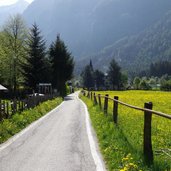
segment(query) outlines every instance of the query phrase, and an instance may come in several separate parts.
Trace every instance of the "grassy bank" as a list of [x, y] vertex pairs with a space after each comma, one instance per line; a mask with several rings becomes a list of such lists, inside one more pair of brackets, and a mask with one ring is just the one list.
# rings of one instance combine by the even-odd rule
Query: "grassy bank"
[[25, 110], [25, 111], [21, 113], [17, 113], [13, 115], [10, 119], [6, 119], [1, 122], [0, 123], [0, 144], [4, 142], [17, 133], [23, 129], [34, 121], [38, 119], [60, 104], [62, 102], [62, 98], [55, 98], [57, 99], [50, 100], [40, 104], [40, 105], [34, 108], [29, 110]]
[[[119, 106], [119, 120], [117, 126], [113, 124], [112, 117], [112, 109], [113, 103], [109, 101], [109, 114], [106, 118], [103, 113], [98, 106], [93, 106], [93, 104], [88, 98], [82, 97], [88, 106], [92, 121], [94, 127], [97, 133], [99, 140], [101, 149], [107, 164], [109, 170], [128, 170], [132, 171], [137, 170], [151, 170], [160, 171], [171, 170], [171, 158], [164, 153], [171, 149], [171, 120], [164, 119], [153, 115], [152, 128], [152, 136], [154, 155], [154, 164], [150, 167], [146, 167], [146, 166], [143, 160], [143, 127], [144, 117], [143, 112], [134, 110], [123, 106]], [[161, 111], [167, 113], [171, 113], [171, 106], [169, 102], [171, 98], [171, 93], [164, 92], [144, 91], [125, 91], [121, 92], [118, 91], [114, 92], [97, 92], [97, 94], [109, 94], [110, 97], [119, 96], [119, 99], [124, 102], [141, 107], [143, 107], [145, 102], [153, 102], [153, 110]]]

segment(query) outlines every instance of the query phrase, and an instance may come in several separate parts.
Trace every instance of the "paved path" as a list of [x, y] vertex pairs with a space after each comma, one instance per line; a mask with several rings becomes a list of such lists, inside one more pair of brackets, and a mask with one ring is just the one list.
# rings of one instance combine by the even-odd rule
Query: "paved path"
[[96, 150], [97, 143], [94, 143], [94, 137], [91, 130], [87, 113], [85, 109], [85, 105], [78, 99], [78, 93], [74, 93], [66, 98], [65, 102], [62, 103], [59, 107], [55, 109], [47, 115], [16, 136], [11, 139], [6, 143], [0, 146], [0, 171], [96, 171], [105, 171], [104, 166], [99, 154], [98, 150]]

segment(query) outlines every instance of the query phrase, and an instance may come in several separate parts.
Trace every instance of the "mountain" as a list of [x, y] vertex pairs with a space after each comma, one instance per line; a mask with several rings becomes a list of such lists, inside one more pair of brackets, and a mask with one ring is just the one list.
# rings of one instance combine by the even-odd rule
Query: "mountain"
[[139, 72], [148, 69], [150, 65], [152, 62], [156, 62], [162, 60], [166, 60], [171, 61], [171, 11], [169, 11], [164, 17], [153, 25], [142, 32], [134, 36], [129, 36], [122, 39], [110, 46], [105, 48], [101, 51], [95, 55], [87, 57], [83, 59], [80, 59], [77, 64], [77, 70], [81, 70], [83, 66], [83, 64], [88, 64], [91, 57], [95, 68], [98, 68], [102, 70], [106, 71], [109, 65], [109, 62], [114, 58], [124, 70], [126, 70], [131, 74], [135, 72]]
[[24, 12], [23, 16], [30, 25], [36, 22], [39, 26], [46, 38], [48, 43], [49, 43], [56, 38], [57, 33], [60, 33], [63, 40], [67, 43], [69, 48], [73, 53], [76, 57], [85, 56], [97, 52], [101, 49], [112, 44], [125, 36], [129, 36], [137, 34], [147, 28], [154, 23], [164, 16], [167, 11], [171, 10], [171, 0], [104, 0], [48, 0], [35, 0]]
[[9, 16], [17, 13], [21, 13], [22, 14], [24, 10], [28, 7], [29, 3], [27, 1], [23, 0], [18, 0], [18, 2], [14, 4], [6, 6], [1, 6], [0, 9], [0, 26], [2, 26], [6, 20], [7, 20]]

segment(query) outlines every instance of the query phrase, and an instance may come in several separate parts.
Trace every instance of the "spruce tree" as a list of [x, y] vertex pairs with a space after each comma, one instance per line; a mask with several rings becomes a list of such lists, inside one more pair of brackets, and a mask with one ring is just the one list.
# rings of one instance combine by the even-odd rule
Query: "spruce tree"
[[73, 74], [74, 64], [73, 57], [72, 57], [70, 52], [68, 52], [67, 48], [64, 42], [61, 40], [59, 35], [58, 34], [56, 41], [52, 43], [50, 47], [49, 52], [52, 68], [52, 85], [54, 89], [58, 89], [57, 90], [63, 98], [66, 94], [66, 88], [65, 83], [72, 78]]
[[94, 77], [91, 66], [89, 65], [87, 65], [84, 69], [81, 75], [82, 77], [83, 82], [83, 86], [89, 90], [92, 89], [94, 89]]
[[36, 90], [36, 86], [38, 83], [42, 83], [47, 81], [46, 79], [47, 71], [46, 73], [47, 67], [47, 60], [45, 59], [46, 51], [45, 42], [41, 35], [40, 35], [41, 33], [37, 25], [35, 24], [33, 24], [32, 29], [31, 27], [30, 32], [27, 44], [28, 45], [26, 61], [23, 65], [23, 73], [25, 77], [25, 85], [33, 90]]
[[113, 59], [112, 59], [110, 63], [109, 69], [108, 72], [108, 76], [109, 82], [112, 86], [113, 90], [115, 89], [119, 89], [120, 88], [121, 80], [121, 74], [122, 76], [121, 71], [121, 69], [117, 62]]

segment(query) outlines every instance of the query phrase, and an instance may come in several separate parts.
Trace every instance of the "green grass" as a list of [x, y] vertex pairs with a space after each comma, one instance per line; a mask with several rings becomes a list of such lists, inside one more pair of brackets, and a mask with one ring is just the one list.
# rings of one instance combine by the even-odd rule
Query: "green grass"
[[[103, 113], [99, 110], [98, 106], [93, 106], [93, 103], [88, 98], [82, 97], [88, 106], [94, 128], [95, 127], [99, 140], [101, 149], [103, 154], [109, 170], [121, 170], [124, 168], [128, 170], [151, 170], [160, 171], [171, 170], [171, 158], [166, 155], [162, 152], [157, 155], [155, 152], [159, 150], [160, 151], [163, 149], [171, 149], [171, 120], [165, 119], [157, 116], [153, 116], [152, 121], [152, 136], [154, 155], [154, 163], [152, 167], [147, 168], [143, 160], [143, 131], [144, 117], [143, 112], [132, 109], [119, 105], [119, 111], [118, 126], [114, 125], [112, 119], [112, 110], [113, 102], [109, 102], [109, 114], [106, 118]], [[114, 92], [97, 92], [97, 94], [109, 94], [110, 97], [119, 96], [119, 100], [136, 106], [143, 107], [145, 102], [153, 102], [153, 109], [159, 111], [166, 113], [171, 113], [171, 106], [170, 101], [171, 97], [171, 93], [166, 92], [144, 91], [116, 91]]]
[[55, 98], [57, 99], [50, 100], [40, 104], [40, 105], [32, 109], [26, 110], [21, 113], [17, 113], [13, 115], [10, 119], [5, 119], [1, 122], [0, 123], [0, 144], [4, 142], [9, 139], [9, 138], [17, 133], [23, 129], [34, 121], [38, 119], [57, 106], [62, 102], [62, 98]]

